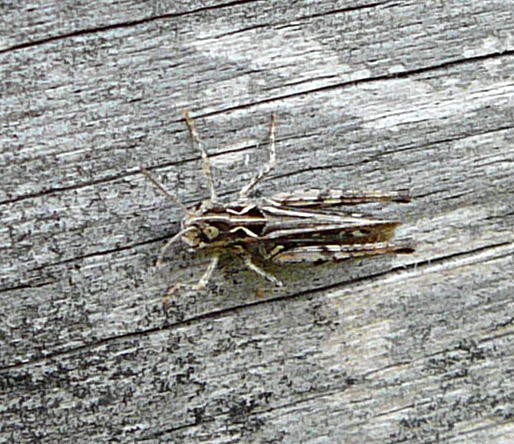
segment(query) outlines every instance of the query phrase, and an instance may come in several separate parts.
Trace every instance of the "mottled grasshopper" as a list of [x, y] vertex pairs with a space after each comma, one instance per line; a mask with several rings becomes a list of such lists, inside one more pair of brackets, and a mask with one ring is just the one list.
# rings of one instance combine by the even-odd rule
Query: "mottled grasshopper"
[[275, 132], [276, 126], [276, 114], [272, 114], [269, 138], [269, 160], [247, 185], [242, 188], [236, 201], [219, 202], [215, 187], [209, 157], [198, 135], [193, 119], [184, 110], [183, 115], [189, 131], [192, 143], [202, 156], [203, 170], [210, 192], [210, 198], [187, 210], [148, 170], [140, 169], [153, 184], [185, 211], [180, 231], [165, 244], [156, 263], [161, 264], [168, 248], [179, 238], [195, 250], [205, 250], [212, 255], [212, 260], [195, 288], [205, 287], [217, 265], [221, 253], [229, 251], [241, 257], [248, 268], [278, 286], [283, 285], [279, 280], [256, 265], [251, 259], [257, 256], [276, 264], [305, 263], [320, 263], [388, 253], [412, 253], [414, 249], [409, 242], [395, 243], [390, 240], [400, 222], [374, 218], [359, 214], [326, 211], [328, 207], [383, 201], [410, 202], [409, 194], [402, 192], [366, 192], [311, 189], [302, 191], [282, 192], [267, 198], [251, 199], [250, 194], [255, 185], [276, 166]]

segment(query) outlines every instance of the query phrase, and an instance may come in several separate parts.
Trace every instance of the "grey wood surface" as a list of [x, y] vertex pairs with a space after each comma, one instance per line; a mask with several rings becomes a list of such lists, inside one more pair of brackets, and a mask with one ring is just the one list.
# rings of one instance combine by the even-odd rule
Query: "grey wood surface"
[[[6, 1], [0, 2], [0, 320], [0, 442], [349, 443], [378, 442], [508, 443], [514, 435], [514, 1], [418, 1], [147, 1]], [[278, 112], [278, 167], [259, 189], [264, 194], [312, 187], [386, 190], [409, 189], [416, 198], [411, 204], [393, 204], [377, 211], [405, 222], [396, 235], [417, 240], [416, 254], [323, 266], [268, 268], [287, 283], [277, 290], [234, 261], [225, 261], [204, 293], [184, 290], [163, 304], [163, 295], [175, 282], [193, 282], [202, 273], [208, 258], [189, 253], [183, 245], [174, 246], [161, 270], [153, 266], [162, 243], [176, 232], [182, 213], [137, 173], [140, 164], [152, 169], [188, 206], [208, 197], [197, 153], [192, 151], [179, 111], [189, 108], [216, 166], [218, 190], [223, 197], [233, 196], [264, 161], [270, 112]]]

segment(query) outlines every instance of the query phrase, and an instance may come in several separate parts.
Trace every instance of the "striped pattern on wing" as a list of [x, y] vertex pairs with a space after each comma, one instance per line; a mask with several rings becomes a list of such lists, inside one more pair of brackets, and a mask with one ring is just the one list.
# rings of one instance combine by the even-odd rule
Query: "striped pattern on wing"
[[376, 255], [388, 253], [411, 253], [415, 250], [410, 242], [406, 241], [401, 243], [383, 242], [360, 244], [328, 245], [305, 246], [293, 248], [287, 248], [277, 253], [271, 257], [271, 261], [277, 264], [302, 263], [312, 263], [335, 262], [352, 258]]
[[353, 205], [374, 202], [388, 201], [399, 202], [409, 202], [411, 198], [407, 191], [391, 191], [387, 192], [373, 191], [362, 191], [335, 189], [309, 189], [290, 192], [283, 192], [275, 194], [268, 199], [268, 202], [274, 205], [296, 207], [312, 207], [317, 208], [341, 205]]

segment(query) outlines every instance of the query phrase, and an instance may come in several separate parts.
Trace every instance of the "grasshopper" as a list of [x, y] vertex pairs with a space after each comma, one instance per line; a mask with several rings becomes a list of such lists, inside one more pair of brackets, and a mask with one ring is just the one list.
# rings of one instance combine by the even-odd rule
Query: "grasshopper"
[[240, 257], [248, 268], [277, 286], [281, 286], [282, 282], [256, 265], [252, 259], [258, 256], [263, 260], [276, 264], [309, 263], [316, 264], [353, 258], [391, 253], [411, 253], [415, 250], [409, 242], [391, 242], [395, 229], [401, 222], [375, 218], [360, 214], [326, 210], [331, 207], [384, 201], [410, 202], [408, 193], [399, 191], [383, 192], [364, 192], [335, 189], [322, 190], [316, 189], [279, 193], [267, 198], [250, 198], [252, 190], [276, 165], [275, 135], [276, 131], [276, 114], [272, 113], [269, 135], [269, 159], [248, 184], [241, 189], [238, 200], [222, 203], [217, 196], [209, 156], [199, 137], [193, 120], [187, 111], [182, 111], [189, 132], [192, 145], [201, 155], [204, 175], [207, 181], [211, 197], [188, 209], [157, 180], [147, 169], [141, 168], [141, 172], [164, 194], [184, 210], [185, 215], [181, 223], [181, 229], [162, 247], [156, 265], [162, 265], [167, 249], [179, 239], [194, 250], [203, 250], [209, 253], [212, 259], [195, 288], [205, 288], [218, 264], [221, 254], [228, 251]]

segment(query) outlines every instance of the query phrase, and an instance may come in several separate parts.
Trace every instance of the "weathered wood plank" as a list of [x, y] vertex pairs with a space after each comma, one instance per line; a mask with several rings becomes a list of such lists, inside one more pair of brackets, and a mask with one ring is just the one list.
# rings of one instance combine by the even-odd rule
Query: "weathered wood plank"
[[[56, 441], [281, 442], [463, 442], [505, 442], [514, 432], [513, 252], [514, 248], [514, 109], [514, 4], [510, 2], [311, 2], [294, 2], [156, 2], [147, 10], [138, 2], [92, 2], [72, 8], [60, 3], [18, 8], [3, 3], [0, 54], [1, 78], [0, 303], [3, 322], [0, 328], [0, 442]], [[286, 267], [274, 270], [287, 286], [276, 290], [235, 263], [226, 262], [205, 293], [183, 292], [162, 307], [162, 294], [177, 281], [195, 280], [208, 260], [176, 247], [162, 271], [152, 267], [162, 241], [176, 232], [181, 214], [136, 173], [140, 164], [151, 168], [189, 205], [207, 196], [196, 153], [191, 150], [179, 110], [190, 108], [215, 163], [220, 193], [226, 196], [239, 190], [266, 155], [255, 143], [266, 139], [270, 111], [278, 112], [278, 168], [261, 187], [263, 193], [314, 186], [411, 190], [417, 199], [409, 205], [391, 205], [382, 212], [405, 221], [398, 237], [414, 237], [418, 244], [416, 255], [316, 267]]]

